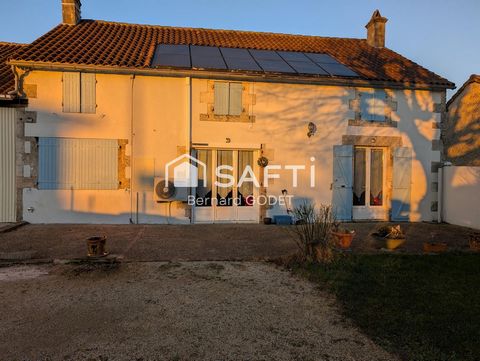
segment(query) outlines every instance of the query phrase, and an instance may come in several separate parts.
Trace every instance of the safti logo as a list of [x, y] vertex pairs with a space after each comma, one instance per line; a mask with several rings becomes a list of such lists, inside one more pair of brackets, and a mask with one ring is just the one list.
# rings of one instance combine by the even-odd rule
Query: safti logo
[[[202, 171], [203, 187], [207, 187], [207, 164], [188, 154], [184, 154], [167, 163], [165, 167], [165, 182], [167, 187], [170, 178], [171, 180], [172, 173], [171, 169], [173, 168], [173, 182], [175, 187], [189, 187], [194, 188], [198, 187], [198, 179], [199, 171]], [[217, 179], [214, 183], [216, 187], [223, 188], [240, 187], [246, 182], [253, 183], [254, 187], [260, 188], [260, 183], [251, 165], [246, 165], [242, 172], [239, 168], [238, 181], [237, 183], [233, 175], [234, 167], [230, 165], [219, 164], [215, 169], [215, 178]], [[315, 158], [311, 156], [308, 171], [306, 165], [286, 165], [282, 167], [281, 165], [268, 165], [264, 167], [260, 167], [263, 171], [263, 186], [268, 188], [271, 179], [280, 179], [280, 175], [274, 171], [285, 170], [291, 171], [291, 186], [294, 188], [298, 187], [298, 178], [299, 172], [309, 172], [310, 187], [315, 187]]]
[[[183, 154], [166, 164], [165, 169], [165, 183], [168, 187], [168, 181], [171, 175], [170, 170], [173, 166], [173, 181], [175, 187], [190, 187], [194, 188], [198, 186], [198, 175], [199, 167], [203, 174], [203, 179], [207, 179], [207, 169], [206, 164], [192, 156], [188, 154]], [[175, 166], [174, 165], [180, 163]]]

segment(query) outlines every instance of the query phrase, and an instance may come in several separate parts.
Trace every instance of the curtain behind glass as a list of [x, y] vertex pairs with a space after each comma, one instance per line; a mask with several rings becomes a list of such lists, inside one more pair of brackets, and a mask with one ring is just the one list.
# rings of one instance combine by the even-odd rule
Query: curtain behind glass
[[383, 203], [383, 153], [382, 149], [372, 149], [371, 153], [370, 170], [370, 205], [375, 206], [381, 206]]
[[[238, 191], [239, 205], [242, 206], [253, 206], [253, 189], [254, 185], [252, 181], [244, 181], [241, 186], [238, 187]], [[238, 151], [238, 181], [244, 172], [246, 167], [249, 166], [253, 171], [253, 151]]]
[[[221, 172], [223, 174], [228, 174], [233, 176], [233, 151], [227, 150], [217, 150], [217, 167], [224, 165], [228, 165], [232, 167], [232, 170], [222, 169]], [[233, 199], [233, 188], [231, 187], [217, 186], [217, 204], [220, 206], [231, 206]], [[229, 179], [219, 178], [217, 180], [220, 184], [224, 184], [229, 183]]]
[[353, 198], [353, 205], [357, 206], [361, 206], [365, 205], [365, 198], [366, 176], [366, 148], [355, 148], [354, 161], [354, 175]]
[[212, 190], [213, 185], [212, 176], [212, 151], [208, 150], [198, 150], [196, 156], [198, 160], [206, 164], [206, 178], [204, 178], [204, 174], [203, 170], [201, 166], [198, 167], [198, 185], [196, 189], [196, 196], [197, 200], [196, 205], [199, 206], [211, 206]]

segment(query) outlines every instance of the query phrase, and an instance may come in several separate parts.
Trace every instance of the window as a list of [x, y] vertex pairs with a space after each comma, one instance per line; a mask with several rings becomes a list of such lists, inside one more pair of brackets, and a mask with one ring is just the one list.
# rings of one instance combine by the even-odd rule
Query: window
[[68, 113], [96, 113], [96, 81], [95, 74], [90, 73], [66, 72], [63, 75], [63, 112]]
[[379, 89], [373, 89], [369, 91], [362, 91], [360, 94], [360, 102], [361, 118], [362, 120], [384, 122], [386, 119], [385, 115], [386, 101], [386, 91]]
[[39, 166], [38, 185], [39, 189], [86, 189], [90, 190], [109, 189], [118, 189], [118, 141], [107, 139], [85, 139], [63, 138], [39, 138]]
[[242, 100], [242, 95], [243, 87], [241, 83], [215, 82], [214, 85], [214, 115], [222, 115], [239, 116], [243, 113]]

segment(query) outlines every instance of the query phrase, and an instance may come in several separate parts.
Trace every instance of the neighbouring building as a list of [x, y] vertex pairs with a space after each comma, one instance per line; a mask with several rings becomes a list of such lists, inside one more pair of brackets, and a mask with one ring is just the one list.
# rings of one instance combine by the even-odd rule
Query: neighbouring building
[[27, 180], [23, 178], [23, 169], [21, 165], [23, 163], [24, 151], [20, 148], [24, 142], [16, 137], [22, 138], [24, 131], [22, 126], [25, 116], [24, 110], [26, 103], [26, 98], [16, 96], [15, 91], [15, 77], [10, 65], [6, 63], [7, 59], [18, 50], [26, 45], [23, 44], [0, 42], [0, 222], [14, 222], [18, 219], [22, 219], [22, 190], [24, 186], [33, 186], [33, 183], [29, 184]]
[[[286, 214], [289, 204], [264, 204], [251, 200], [285, 194], [293, 196], [293, 205], [305, 200], [333, 204], [338, 218], [344, 220], [430, 221], [437, 219], [438, 197], [438, 170], [441, 160], [440, 130], [446, 114], [446, 89], [454, 89], [454, 84], [385, 47], [386, 19], [376, 10], [368, 23], [366, 39], [333, 38], [256, 32], [141, 25], [82, 19], [80, 0], [62, 0], [64, 22], [30, 44], [21, 47], [7, 60], [17, 78], [15, 92], [19, 99], [29, 99], [24, 131], [16, 140], [27, 155], [16, 161], [23, 174], [16, 184], [22, 219], [34, 223], [170, 223], [261, 222], [264, 217]], [[216, 166], [225, 166], [227, 176], [238, 182], [249, 165], [259, 183], [257, 188], [252, 177], [240, 184], [223, 187], [226, 178], [216, 175]], [[161, 179], [197, 174], [193, 165], [199, 165], [196, 186], [177, 187], [175, 182], [165, 184]], [[194, 205], [186, 202], [188, 195], [195, 197]], [[296, 185], [292, 180], [295, 172], [299, 177]], [[167, 177], [168, 164], [173, 167]]]
[[441, 212], [439, 220], [458, 225], [480, 229], [480, 181], [480, 75], [473, 74], [447, 102], [447, 117], [442, 132], [442, 137], [444, 149], [444, 167], [439, 169], [441, 202]]
[[447, 119], [444, 126], [443, 139], [445, 150], [445, 160], [446, 160], [457, 166], [480, 166], [480, 75], [473, 74], [451, 98], [447, 104]]

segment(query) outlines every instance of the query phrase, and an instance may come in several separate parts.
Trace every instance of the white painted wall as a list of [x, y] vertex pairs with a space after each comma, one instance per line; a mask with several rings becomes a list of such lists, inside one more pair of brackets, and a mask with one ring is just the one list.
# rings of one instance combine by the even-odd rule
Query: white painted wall
[[[135, 77], [133, 96], [131, 76], [97, 74], [97, 114], [62, 114], [62, 73], [33, 71], [27, 78], [26, 83], [37, 84], [37, 98], [30, 101], [28, 110], [38, 112], [36, 124], [27, 124], [26, 136], [72, 137], [128, 139], [130, 146], [127, 153], [132, 155], [132, 189], [113, 191], [51, 191], [31, 189], [24, 190], [24, 218], [31, 223], [53, 222], [96, 223], [127, 223], [132, 219], [141, 223], [185, 223], [190, 221], [183, 205], [173, 204], [170, 218], [167, 205], [153, 202], [153, 177], [164, 175], [164, 164], [179, 155], [180, 147], [187, 146], [188, 86], [185, 78]], [[412, 187], [412, 220], [432, 220], [430, 186], [433, 180], [430, 174], [430, 163], [440, 159], [440, 153], [431, 151], [431, 140], [439, 137], [439, 132], [431, 125], [440, 119], [440, 114], [433, 112], [433, 104], [441, 100], [440, 94], [426, 91], [395, 91], [394, 100], [398, 102], [398, 109], [391, 118], [399, 122], [398, 128], [361, 127], [348, 127], [348, 119], [354, 119], [354, 114], [347, 104], [355, 95], [354, 89], [349, 87], [261, 83], [252, 83], [249, 90], [256, 96], [256, 104], [250, 107], [249, 112], [256, 117], [255, 123], [214, 122], [200, 121], [200, 114], [207, 112], [207, 104], [201, 101], [201, 93], [207, 91], [207, 80], [192, 79], [192, 142], [219, 146], [226, 145], [226, 137], [231, 139], [230, 147], [247, 147], [265, 144], [270, 164], [305, 164], [308, 168], [312, 163], [309, 158], [315, 157], [317, 187], [313, 189], [306, 185], [309, 180], [307, 172], [299, 171], [299, 188], [291, 188], [291, 171], [279, 172], [282, 178], [273, 182], [268, 194], [279, 195], [284, 188], [298, 200], [307, 199], [320, 203], [330, 203], [332, 195], [330, 188], [332, 180], [332, 147], [341, 143], [344, 134], [402, 136], [405, 146], [413, 146], [414, 156]], [[307, 138], [308, 122], [314, 122], [318, 129], [315, 136]], [[269, 214], [285, 214], [285, 209], [276, 207]], [[133, 129], [131, 115], [133, 111]]]
[[443, 167], [443, 190], [444, 194], [443, 201], [443, 220], [448, 223], [480, 229], [480, 167], [455, 166]]
[[127, 154], [131, 156], [131, 189], [122, 189], [113, 191], [101, 190], [48, 190], [28, 189], [24, 190], [24, 219], [33, 223], [127, 223], [131, 221], [143, 223], [185, 223], [190, 222], [181, 204], [173, 204], [169, 211], [167, 204], [160, 204], [153, 201], [153, 188], [154, 176], [163, 176], [163, 164], [177, 156], [177, 146], [185, 146], [186, 118], [185, 98], [187, 89], [184, 78], [137, 77], [133, 80], [130, 76], [96, 74], [97, 86], [96, 92], [97, 104], [96, 114], [62, 113], [62, 73], [34, 71], [28, 77], [27, 83], [37, 84], [37, 98], [30, 99], [28, 110], [37, 112], [37, 123], [26, 125], [26, 136], [116, 139], [128, 139]]
[[[432, 220], [430, 205], [432, 199], [430, 189], [433, 179], [430, 172], [431, 162], [440, 160], [440, 151], [432, 151], [432, 139], [439, 139], [440, 131], [433, 128], [433, 122], [440, 122], [440, 113], [433, 113], [434, 104], [441, 101], [441, 94], [424, 91], [395, 91], [392, 99], [398, 103], [397, 111], [392, 114], [392, 120], [398, 121], [398, 128], [386, 127], [368, 127], [348, 126], [348, 119], [354, 119], [354, 111], [349, 109], [349, 100], [356, 98], [354, 89], [345, 87], [262, 83], [254, 83], [250, 88], [256, 96], [256, 104], [251, 107], [250, 111], [256, 118], [255, 123], [237, 123], [200, 121], [200, 113], [207, 113], [207, 103], [201, 103], [200, 93], [208, 91], [207, 80], [193, 80], [193, 143], [224, 144], [230, 146], [246, 143], [257, 144], [266, 144], [268, 157], [273, 165], [302, 164], [308, 169], [311, 163], [310, 158], [315, 157], [317, 187], [313, 189], [309, 187], [309, 175], [305, 172], [299, 172], [299, 186], [296, 190], [291, 187], [291, 171], [279, 172], [282, 179], [274, 181], [273, 186], [269, 187], [269, 194], [280, 195], [283, 188], [294, 195], [297, 202], [306, 199], [321, 203], [331, 203], [332, 193], [330, 186], [332, 181], [333, 165], [332, 150], [334, 145], [342, 144], [342, 135], [351, 135], [402, 136], [404, 146], [412, 147], [414, 158], [413, 163], [411, 221]], [[307, 124], [313, 121], [317, 126], [317, 134], [310, 138], [307, 137]], [[271, 210], [268, 214], [284, 214], [285, 210], [281, 206]], [[231, 144], [226, 144], [226, 138], [230, 138]]]

